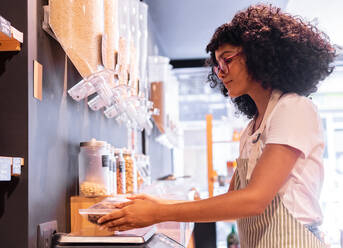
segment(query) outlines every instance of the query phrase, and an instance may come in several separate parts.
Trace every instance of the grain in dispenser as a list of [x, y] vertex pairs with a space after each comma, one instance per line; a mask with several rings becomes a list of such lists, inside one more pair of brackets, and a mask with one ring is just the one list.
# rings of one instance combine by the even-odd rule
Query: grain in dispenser
[[104, 30], [104, 4], [103, 0], [91, 0], [87, 1], [81, 0], [49, 0], [50, 14], [49, 23], [57, 39], [60, 43], [68, 56], [83, 78], [84, 78], [97, 71], [99, 66], [101, 65], [101, 41]]

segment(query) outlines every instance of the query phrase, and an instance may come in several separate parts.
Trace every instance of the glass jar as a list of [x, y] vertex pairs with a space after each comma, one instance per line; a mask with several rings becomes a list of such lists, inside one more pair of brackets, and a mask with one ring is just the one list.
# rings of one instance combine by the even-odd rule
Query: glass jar
[[117, 190], [117, 194], [125, 194], [126, 192], [126, 187], [125, 164], [125, 160], [123, 156], [122, 150], [118, 149], [115, 149], [114, 151], [116, 162], [116, 176]]
[[110, 167], [110, 183], [111, 187], [110, 189], [111, 195], [113, 195], [117, 194], [117, 172], [116, 168], [117, 166], [115, 154], [115, 148], [112, 146], [111, 145], [110, 151], [111, 157], [110, 155], [111, 160]]
[[124, 155], [125, 163], [126, 183], [126, 193], [133, 194], [133, 193], [137, 193], [137, 173], [136, 164], [134, 160], [134, 158], [132, 154], [132, 151], [128, 150], [124, 150], [123, 155]]
[[81, 196], [90, 197], [102, 196], [108, 194], [109, 163], [109, 152], [104, 141], [98, 141], [94, 139], [88, 142], [80, 142], [79, 165], [79, 192]]
[[142, 154], [135, 154], [135, 158], [137, 171], [137, 180], [138, 192], [143, 187], [151, 184], [151, 176], [150, 169], [148, 163], [148, 158], [146, 155]]

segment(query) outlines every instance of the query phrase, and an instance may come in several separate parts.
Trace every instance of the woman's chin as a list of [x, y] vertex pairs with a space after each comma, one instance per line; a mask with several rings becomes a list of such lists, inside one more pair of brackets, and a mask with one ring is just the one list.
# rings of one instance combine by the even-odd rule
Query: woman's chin
[[231, 90], [228, 90], [228, 94], [230, 98], [235, 98], [239, 96], [238, 94]]

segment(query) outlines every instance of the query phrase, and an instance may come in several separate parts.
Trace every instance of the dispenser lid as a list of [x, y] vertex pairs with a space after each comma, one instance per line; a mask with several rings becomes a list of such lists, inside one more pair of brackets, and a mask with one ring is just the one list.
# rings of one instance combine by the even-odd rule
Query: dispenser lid
[[90, 141], [86, 142], [80, 142], [80, 147], [90, 146], [93, 147], [102, 147], [107, 145], [107, 142], [103, 141], [97, 141], [96, 139], [92, 138]]

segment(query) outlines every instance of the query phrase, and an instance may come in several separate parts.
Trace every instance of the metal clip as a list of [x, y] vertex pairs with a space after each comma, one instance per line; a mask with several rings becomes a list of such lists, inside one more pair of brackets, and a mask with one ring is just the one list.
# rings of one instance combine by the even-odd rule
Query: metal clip
[[255, 140], [252, 141], [253, 144], [257, 143], [261, 135], [261, 133], [258, 133], [258, 134]]

